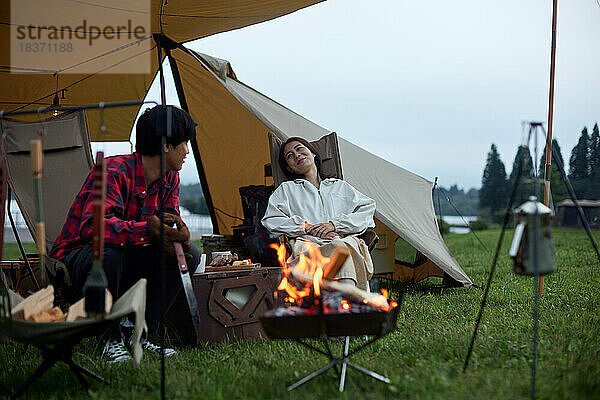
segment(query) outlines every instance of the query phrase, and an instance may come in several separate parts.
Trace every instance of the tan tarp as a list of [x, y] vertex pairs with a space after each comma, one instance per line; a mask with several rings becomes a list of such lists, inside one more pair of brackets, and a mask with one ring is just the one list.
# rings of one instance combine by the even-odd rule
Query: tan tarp
[[65, 113], [42, 123], [24, 123], [20, 121], [3, 120], [0, 126], [6, 136], [5, 149], [0, 148], [0, 154], [6, 154], [8, 174], [8, 181], [30, 232], [35, 232], [35, 202], [32, 181], [30, 147], [30, 140], [39, 139], [39, 133], [44, 127], [45, 133], [43, 144], [44, 154], [42, 180], [42, 194], [43, 204], [42, 215], [44, 216], [46, 245], [49, 250], [62, 229], [68, 212], [75, 198], [86, 178], [93, 164], [92, 156], [87, 133], [84, 110], [80, 110], [72, 113]]
[[[162, 20], [163, 33], [169, 38], [180, 43], [247, 26], [279, 17], [316, 3], [322, 0], [218, 0], [206, 1], [184, 0], [169, 0], [164, 6]], [[151, 71], [146, 74], [114, 74], [106, 67], [120, 63], [136, 63], [144, 56], [135, 45], [102, 57], [86, 65], [98, 74], [74, 74], [60, 73], [58, 77], [58, 90], [66, 89], [65, 98], [61, 100], [61, 105], [73, 105], [103, 102], [143, 100], [157, 70], [158, 62], [158, 53], [153, 41], [151, 55]], [[57, 86], [56, 76], [52, 72], [40, 74], [10, 74], [10, 24], [28, 25], [27, 15], [23, 15], [21, 21], [10, 20], [10, 0], [1, 0], [0, 9], [0, 108], [9, 111], [19, 108], [34, 109], [51, 105]], [[98, 137], [98, 112], [88, 112], [88, 122], [91, 140], [114, 141], [128, 140], [138, 108], [127, 107], [105, 111], [108, 131]], [[159, 15], [161, 0], [151, 0], [151, 28], [153, 33], [160, 33]], [[83, 20], [87, 15], [73, 15], [72, 20]], [[89, 13], [94, 13], [94, 2], [90, 2]], [[73, 12], [80, 12], [87, 8], [73, 7]], [[39, 65], [39, 70], [47, 70], [47, 66]], [[152, 41], [149, 35], [147, 40]]]
[[[215, 59], [206, 55], [178, 50], [173, 54], [178, 64], [188, 106], [193, 117], [199, 124], [197, 135], [199, 151], [206, 174], [208, 187], [216, 209], [220, 233], [231, 233], [231, 226], [239, 222], [225, 214], [243, 216], [238, 191], [238, 187], [264, 183], [264, 165], [270, 162], [268, 146], [268, 134], [270, 130], [283, 139], [293, 136], [300, 136], [313, 141], [331, 132], [288, 109], [235, 79], [231, 68], [226, 61]], [[451, 255], [440, 234], [435, 218], [432, 197], [433, 183], [372, 154], [340, 137], [339, 141], [344, 179], [360, 191], [375, 199], [377, 203], [376, 217], [379, 224], [403, 238], [453, 278], [465, 285], [472, 285], [471, 281]], [[387, 242], [374, 251], [376, 272], [390, 272], [395, 271], [393, 246], [394, 238], [385, 237]], [[413, 276], [415, 281], [430, 275], [441, 275], [440, 269], [429, 266]], [[387, 236], [384, 227], [377, 230]], [[380, 254], [387, 258], [381, 259]]]
[[[238, 187], [265, 183], [263, 166], [269, 162], [267, 132], [272, 131], [281, 138], [296, 135], [315, 140], [329, 131], [298, 115], [236, 80], [226, 61], [205, 57], [206, 69], [193, 57], [178, 49], [172, 52], [178, 63], [190, 113], [198, 123], [197, 140], [208, 187], [217, 211], [217, 223], [222, 234], [229, 232], [236, 221], [224, 214], [242, 216]], [[377, 217], [385, 229], [400, 235], [453, 277], [467, 285], [471, 282], [452, 257], [439, 235], [433, 215], [430, 182], [381, 159], [342, 139], [340, 143], [345, 178], [358, 189], [375, 198], [378, 204]], [[169, 0], [164, 8], [162, 30], [165, 35], [176, 42], [188, 41], [272, 19], [319, 2], [314, 0], [223, 0], [217, 1]], [[67, 89], [61, 105], [144, 99], [158, 65], [157, 48], [153, 45], [151, 52], [151, 72], [147, 74], [110, 74], [110, 69], [99, 68], [97, 74], [58, 74], [58, 90]], [[10, 23], [21, 23], [10, 19], [10, 1], [2, 0], [0, 11], [0, 41], [3, 50], [0, 54], [0, 99], [2, 109], [11, 110], [18, 108], [32, 109], [50, 105], [57, 87], [57, 78], [52, 72], [40, 74], [10, 74], [10, 65]], [[105, 120], [109, 130], [100, 136], [98, 130], [98, 112], [86, 113], [91, 140], [111, 141], [128, 140], [138, 108], [132, 107], [106, 110]], [[102, 66], [120, 63], [135, 63], [142, 56], [134, 46], [102, 58]], [[385, 256], [387, 263], [378, 263], [385, 271], [393, 271], [393, 239], [383, 235], [386, 246], [380, 245], [377, 251]], [[153, 33], [161, 32], [159, 21], [160, 0], [151, 0], [151, 24]], [[370, 175], [371, 170], [381, 170], [375, 175]], [[213, 70], [208, 71], [208, 63], [212, 64]]]

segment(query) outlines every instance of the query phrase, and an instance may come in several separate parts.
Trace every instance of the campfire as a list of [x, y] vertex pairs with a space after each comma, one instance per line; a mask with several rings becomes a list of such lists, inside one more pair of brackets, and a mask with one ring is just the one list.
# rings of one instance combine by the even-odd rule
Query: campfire
[[[374, 294], [362, 291], [347, 285], [336, 283], [333, 279], [346, 260], [349, 254], [348, 249], [341, 247], [337, 248], [331, 258], [323, 256], [316, 245], [310, 242], [305, 242], [305, 252], [301, 254], [297, 263], [294, 267], [286, 265], [286, 250], [284, 245], [271, 244], [277, 252], [279, 262], [282, 267], [282, 279], [277, 289], [286, 292], [288, 296], [283, 300], [287, 303], [296, 304], [300, 306], [307, 303], [314, 305], [316, 299], [320, 298], [322, 289], [339, 292], [341, 296], [345, 295], [357, 303], [363, 303], [371, 307], [387, 311], [397, 306], [397, 302], [393, 301], [388, 303], [388, 292], [384, 288], [381, 294]], [[348, 300], [343, 299], [344, 306], [340, 308], [338, 312], [350, 311], [351, 307]]]
[[[273, 339], [292, 339], [311, 350], [329, 358], [329, 364], [287, 387], [288, 391], [295, 389], [334, 367], [339, 377], [339, 391], [343, 392], [348, 367], [379, 381], [386, 383], [391, 383], [388, 378], [352, 363], [349, 358], [395, 329], [401, 301], [388, 300], [388, 293], [383, 289], [381, 294], [367, 292], [350, 285], [339, 283], [333, 279], [350, 254], [346, 247], [338, 247], [330, 258], [324, 257], [315, 244], [307, 243], [306, 253], [301, 254], [296, 265], [292, 266], [286, 263], [286, 250], [284, 245], [271, 245], [277, 252], [279, 261], [282, 267], [282, 279], [278, 287], [279, 292], [285, 293], [286, 306], [267, 311], [260, 320], [269, 337]], [[335, 356], [329, 342], [331, 337], [345, 337], [341, 356]], [[350, 336], [373, 335], [368, 341], [352, 349], [350, 347]], [[305, 339], [319, 338], [323, 345], [322, 350]]]
[[350, 254], [345, 247], [338, 247], [330, 258], [323, 256], [316, 245], [306, 242], [306, 252], [301, 254], [295, 266], [287, 265], [285, 246], [275, 244], [271, 245], [277, 252], [279, 262], [282, 268], [282, 278], [275, 296], [284, 293], [284, 300], [287, 306], [268, 311], [260, 320], [271, 338], [303, 338], [327, 336], [382, 335], [395, 327], [398, 301], [388, 301], [388, 293], [384, 288], [381, 293], [370, 293], [350, 285], [337, 282], [333, 279]]

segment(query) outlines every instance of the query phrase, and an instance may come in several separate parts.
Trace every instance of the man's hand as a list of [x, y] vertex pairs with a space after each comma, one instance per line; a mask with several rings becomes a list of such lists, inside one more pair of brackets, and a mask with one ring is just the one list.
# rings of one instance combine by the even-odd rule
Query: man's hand
[[181, 240], [174, 237], [170, 241], [178, 241], [182, 243], [184, 251], [188, 252], [191, 248], [190, 241], [190, 234], [189, 230], [183, 221], [180, 216], [168, 213], [164, 213], [163, 217], [165, 224], [169, 227], [176, 226], [177, 231], [181, 234], [180, 238], [185, 238], [185, 240]]
[[330, 222], [325, 223], [321, 223], [313, 225], [306, 223], [305, 229], [306, 233], [316, 237], [327, 239], [329, 238], [325, 236], [331, 233], [335, 233], [335, 226]]
[[[147, 227], [151, 241], [155, 245], [161, 245], [166, 253], [171, 256], [176, 256], [172, 242], [176, 241], [181, 242], [185, 252], [190, 251], [190, 234], [188, 228], [178, 216], [172, 214], [164, 213], [165, 224], [163, 224], [164, 234], [163, 243], [160, 242], [160, 218], [156, 215], [152, 216], [147, 222]], [[177, 229], [168, 225], [169, 222], [176, 225]]]

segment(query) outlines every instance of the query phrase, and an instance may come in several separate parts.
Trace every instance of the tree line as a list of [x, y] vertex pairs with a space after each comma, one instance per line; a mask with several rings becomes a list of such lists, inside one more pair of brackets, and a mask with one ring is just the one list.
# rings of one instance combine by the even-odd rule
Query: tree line
[[180, 205], [195, 214], [200, 214], [209, 215], [209, 212], [203, 192], [200, 184], [192, 184], [188, 185], [184, 185], [180, 186]]
[[[503, 214], [518, 175], [520, 164], [522, 169], [520, 183], [516, 188], [514, 206], [519, 206], [535, 193], [534, 179], [535, 175], [534, 164], [528, 146], [519, 146], [514, 159], [511, 172], [508, 176], [495, 144], [492, 144], [488, 154], [482, 178], [482, 184], [479, 194], [479, 215], [496, 220]], [[569, 161], [568, 177], [573, 186], [578, 199], [588, 199], [595, 200], [600, 199], [600, 134], [597, 122], [589, 135], [587, 127], [583, 128], [577, 145], [572, 149]], [[554, 204], [570, 197], [557, 165], [553, 158], [551, 165], [551, 189], [552, 199]], [[543, 180], [546, 160], [546, 149], [544, 148], [538, 164], [537, 176]], [[566, 168], [560, 147], [556, 139], [552, 140], [554, 148], [561, 163]], [[543, 193], [543, 187], [539, 187], [540, 198]]]

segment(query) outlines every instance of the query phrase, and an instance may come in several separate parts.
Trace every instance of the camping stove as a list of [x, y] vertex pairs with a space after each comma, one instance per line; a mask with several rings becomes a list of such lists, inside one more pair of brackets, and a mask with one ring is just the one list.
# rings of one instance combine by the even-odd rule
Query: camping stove
[[[355, 302], [338, 292], [303, 298], [301, 304], [285, 307], [281, 307], [267, 311], [260, 319], [264, 329], [270, 339], [291, 339], [316, 352], [329, 358], [329, 363], [322, 368], [310, 374], [287, 388], [289, 392], [334, 367], [339, 378], [339, 389], [341, 393], [344, 389], [347, 366], [370, 377], [385, 383], [390, 383], [389, 379], [350, 362], [349, 358], [381, 338], [395, 329], [403, 292], [397, 301], [391, 301], [388, 311], [365, 304]], [[331, 349], [330, 343], [332, 339], [344, 342], [341, 356], [335, 356]], [[353, 349], [350, 349], [350, 337], [365, 336], [373, 336]], [[323, 348], [318, 348], [306, 339], [317, 339], [323, 344]]]

